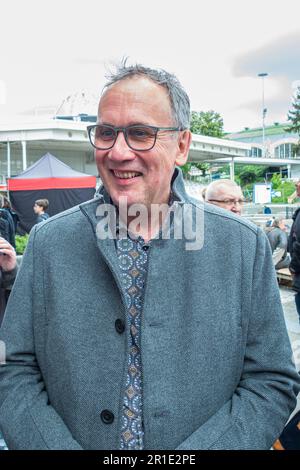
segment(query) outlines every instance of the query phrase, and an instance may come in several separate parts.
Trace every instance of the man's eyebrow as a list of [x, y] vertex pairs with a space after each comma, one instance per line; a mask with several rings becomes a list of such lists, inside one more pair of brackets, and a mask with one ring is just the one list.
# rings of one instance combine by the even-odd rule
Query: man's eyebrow
[[152, 124], [147, 123], [139, 121], [133, 121], [128, 124], [125, 126], [115, 126], [114, 124], [107, 122], [101, 122], [97, 121], [96, 124], [99, 125], [105, 125], [113, 127], [121, 127], [138, 126], [144, 126], [159, 127]]

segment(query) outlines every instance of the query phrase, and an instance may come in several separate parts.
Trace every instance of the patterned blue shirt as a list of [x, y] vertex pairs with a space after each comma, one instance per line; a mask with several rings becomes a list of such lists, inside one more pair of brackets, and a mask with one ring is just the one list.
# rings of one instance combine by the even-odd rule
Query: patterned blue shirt
[[[141, 358], [141, 329], [143, 304], [151, 242], [146, 243], [142, 237], [131, 236], [121, 223], [123, 229], [120, 231], [119, 219], [117, 225], [117, 230], [119, 234], [115, 242], [121, 277], [122, 286], [125, 293], [126, 307], [126, 321], [129, 332], [128, 357], [127, 368], [126, 385], [123, 405], [120, 450], [140, 450], [144, 449], [143, 404], [142, 363]], [[173, 202], [177, 199], [172, 191], [167, 205], [172, 206]], [[104, 202], [112, 204], [112, 201], [105, 191], [104, 196]], [[161, 232], [160, 230], [155, 238], [161, 238]], [[171, 227], [173, 224], [173, 218], [171, 215]]]
[[142, 373], [141, 350], [141, 321], [143, 305], [144, 289], [146, 281], [148, 258], [148, 254], [150, 245], [145, 243], [141, 237], [135, 239], [128, 236], [127, 238], [120, 238], [116, 240], [116, 247], [121, 275], [121, 281], [125, 292], [126, 306], [126, 316], [127, 326], [129, 330], [128, 358], [126, 384], [123, 407], [120, 450], [138, 450], [143, 449], [143, 439], [144, 435], [143, 424], [142, 401]]

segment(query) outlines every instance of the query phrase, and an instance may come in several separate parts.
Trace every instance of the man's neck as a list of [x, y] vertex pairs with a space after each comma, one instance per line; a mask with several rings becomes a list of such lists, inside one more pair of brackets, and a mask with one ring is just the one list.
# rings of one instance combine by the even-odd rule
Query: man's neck
[[134, 212], [132, 207], [129, 208], [119, 205], [118, 212], [119, 221], [126, 230], [134, 236], [140, 236], [147, 242], [152, 239], [155, 238], [163, 226], [169, 215], [170, 207], [173, 202], [173, 197], [171, 193], [167, 201], [169, 202], [158, 204], [151, 204], [150, 207], [141, 204], [140, 207], [136, 204], [134, 206]]

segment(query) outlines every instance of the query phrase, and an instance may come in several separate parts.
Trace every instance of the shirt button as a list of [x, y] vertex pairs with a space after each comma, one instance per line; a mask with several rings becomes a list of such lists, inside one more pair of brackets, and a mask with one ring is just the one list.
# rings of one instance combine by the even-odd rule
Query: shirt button
[[103, 410], [100, 415], [101, 419], [104, 424], [112, 424], [114, 420], [114, 415], [111, 411], [107, 410]]
[[143, 245], [142, 249], [144, 250], [142, 251], [149, 251], [147, 250], [151, 247], [148, 245]]
[[120, 319], [117, 319], [115, 322], [115, 328], [117, 332], [117, 333], [122, 334], [125, 330], [125, 326], [124, 322]]

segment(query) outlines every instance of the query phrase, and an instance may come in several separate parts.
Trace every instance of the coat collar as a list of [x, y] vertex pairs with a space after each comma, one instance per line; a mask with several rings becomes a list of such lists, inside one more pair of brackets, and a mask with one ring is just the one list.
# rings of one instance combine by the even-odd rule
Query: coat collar
[[295, 221], [300, 210], [300, 206], [299, 208], [297, 208], [292, 217], [293, 220]]
[[[89, 219], [90, 223], [94, 226], [99, 222], [99, 218], [96, 214], [98, 206], [101, 204], [112, 204], [110, 197], [104, 186], [100, 186], [95, 195], [94, 199], [78, 205], [83, 214]], [[189, 201], [189, 197], [186, 192], [183, 179], [182, 172], [177, 166], [174, 171], [172, 179], [171, 184], [172, 191], [176, 200], [180, 203], [184, 203]]]
[[[79, 205], [80, 210], [85, 216], [91, 225], [95, 236], [98, 248], [113, 272], [117, 272], [119, 268], [115, 247], [114, 232], [110, 230], [110, 226], [114, 228], [116, 211], [112, 210], [112, 206], [110, 197], [104, 186], [101, 186], [95, 195], [94, 199], [86, 202]], [[183, 178], [181, 170], [175, 168], [171, 183], [172, 191], [177, 203], [182, 204], [188, 200], [188, 196], [185, 190]], [[105, 225], [107, 228], [108, 237], [102, 238], [98, 235]], [[107, 207], [108, 212], [104, 212]]]

